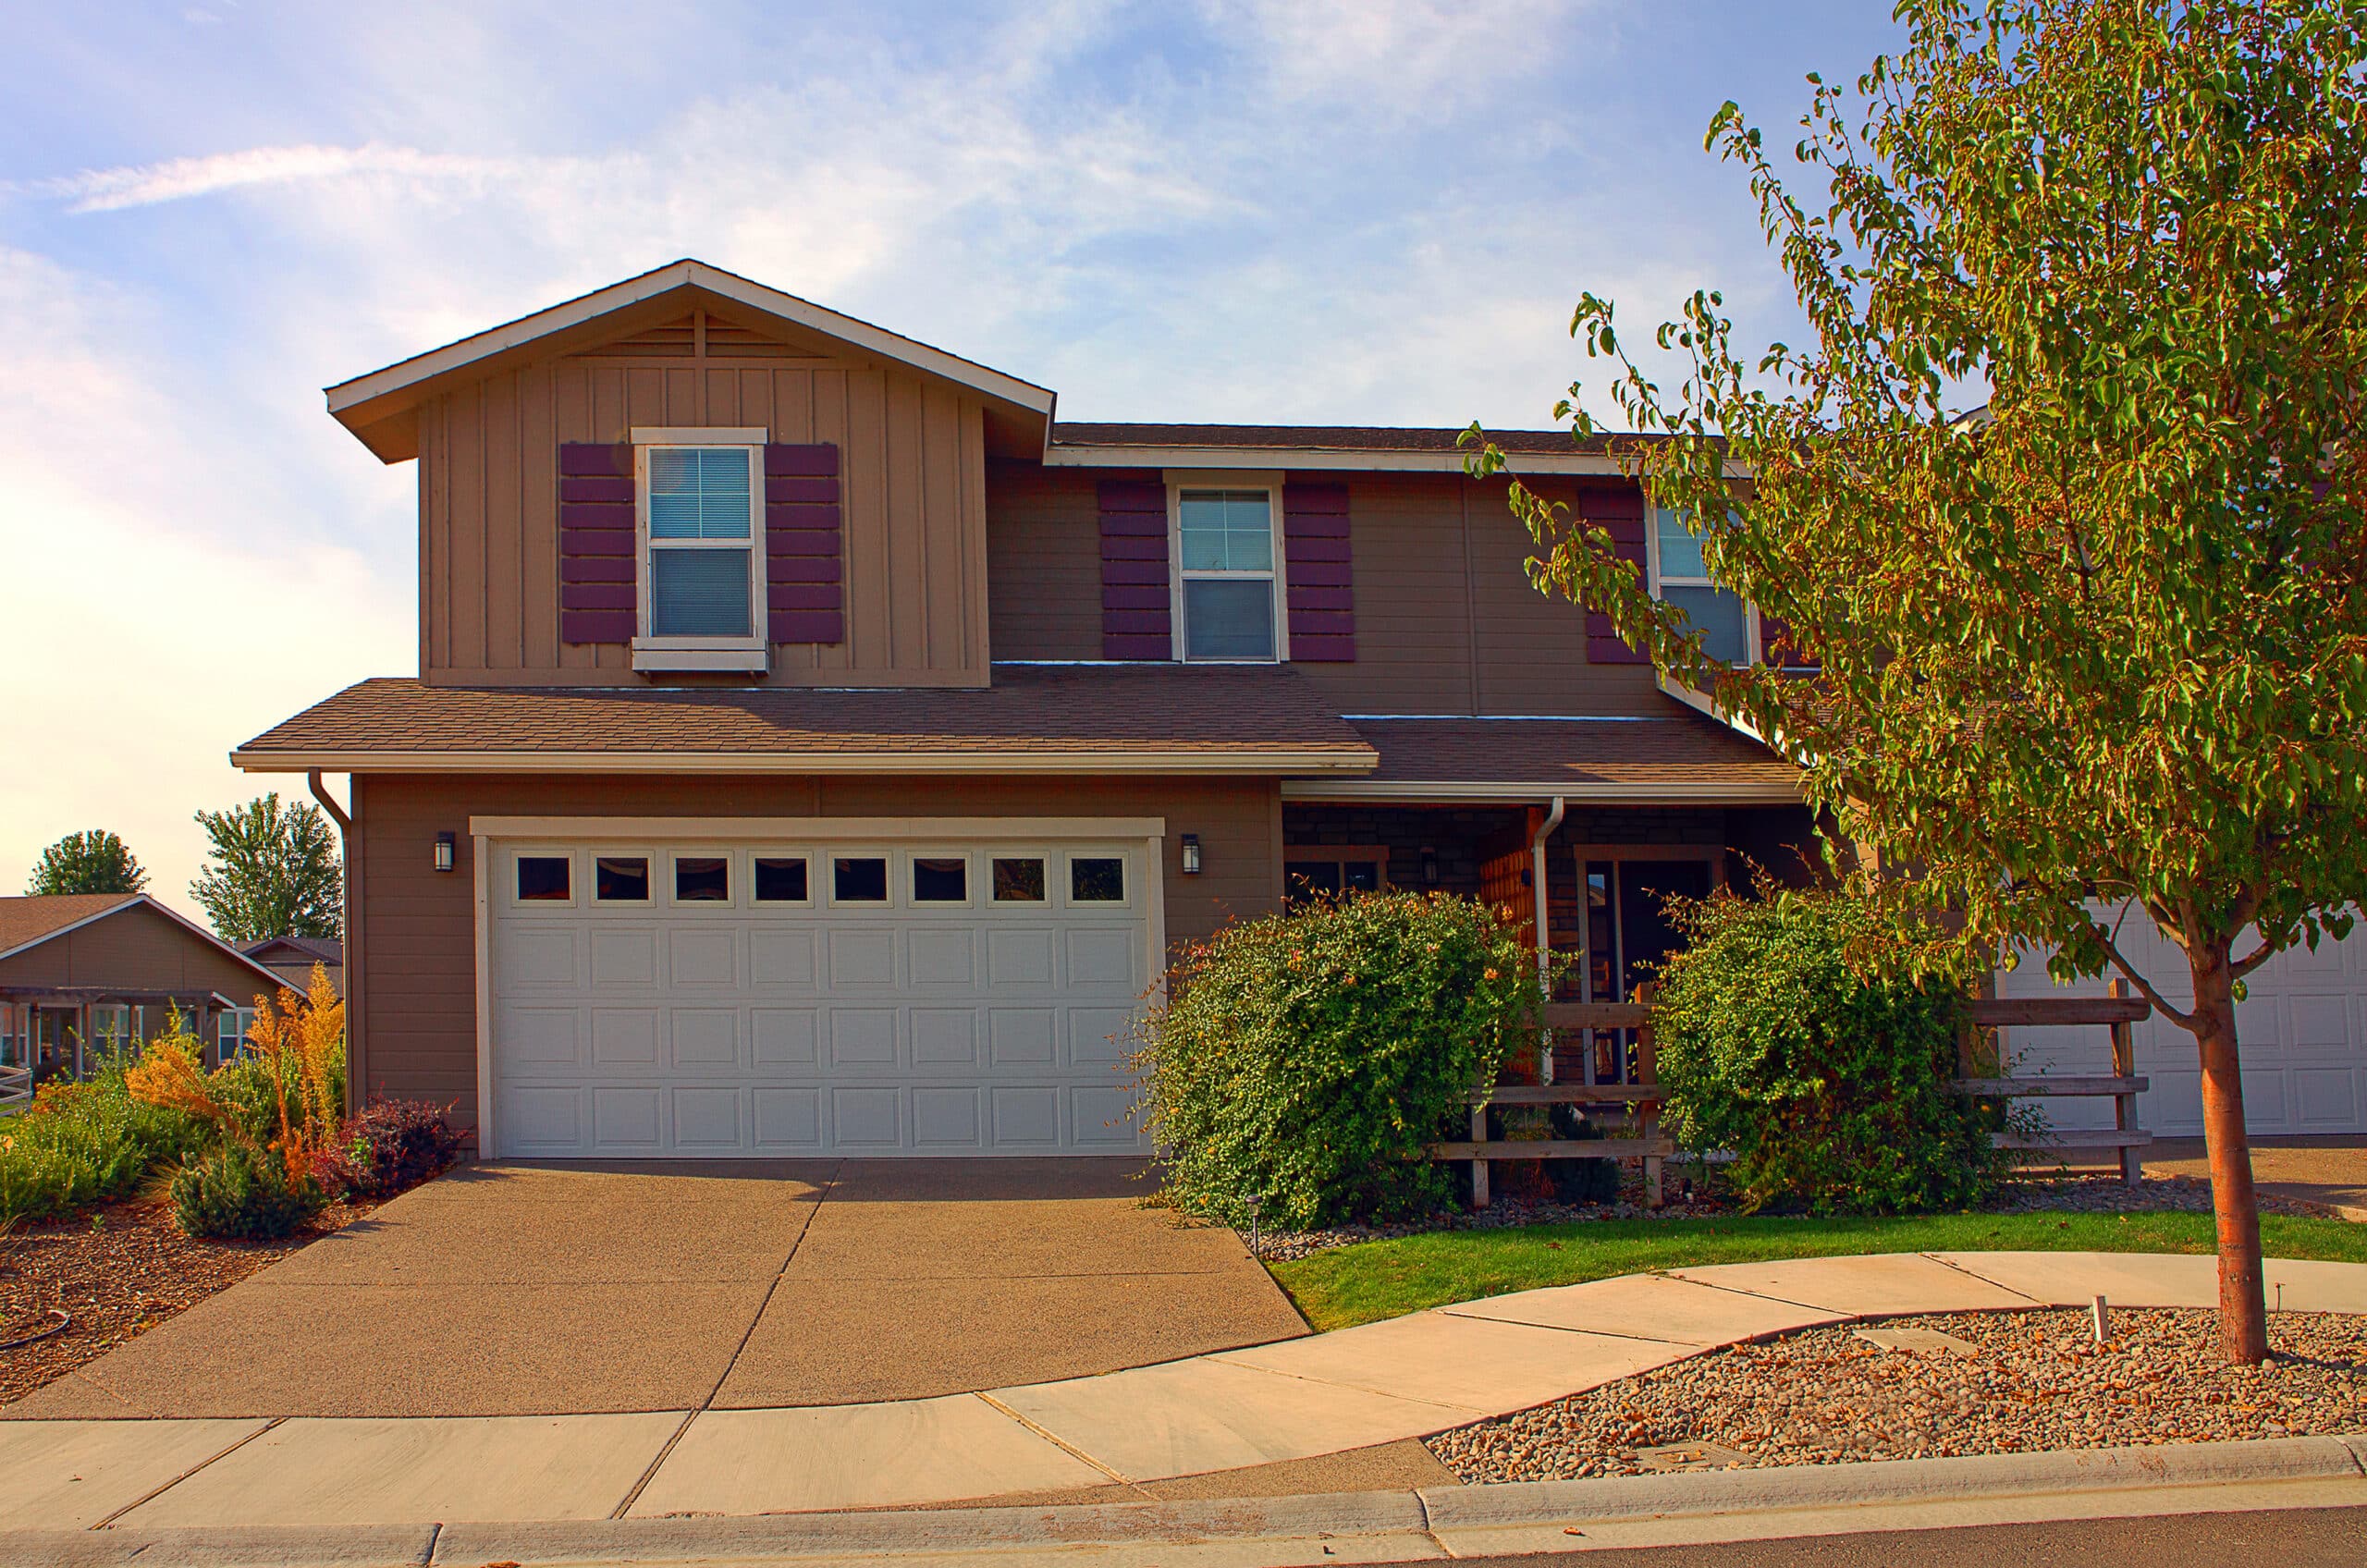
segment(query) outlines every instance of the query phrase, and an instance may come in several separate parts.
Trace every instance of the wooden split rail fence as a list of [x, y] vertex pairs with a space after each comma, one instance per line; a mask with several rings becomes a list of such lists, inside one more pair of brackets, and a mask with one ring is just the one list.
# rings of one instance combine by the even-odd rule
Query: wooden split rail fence
[[29, 1102], [32, 1096], [31, 1068], [0, 1066], [0, 1107]]
[[[1469, 1161], [1473, 1207], [1490, 1206], [1491, 1162], [1580, 1158], [1642, 1159], [1648, 1205], [1662, 1205], [1662, 1163], [1677, 1150], [1658, 1125], [1662, 1092], [1657, 1083], [1649, 986], [1634, 1003], [1553, 1003], [1545, 1009], [1544, 1024], [1551, 1035], [1582, 1031], [1632, 1030], [1636, 1044], [1626, 1057], [1634, 1081], [1617, 1084], [1562, 1083], [1494, 1086], [1470, 1095], [1471, 1139], [1431, 1145], [1429, 1156], [1436, 1161]], [[2136, 1098], [2150, 1084], [2134, 1071], [2133, 1025], [2150, 1016], [2150, 1004], [2126, 994], [2125, 982], [2115, 981], [2109, 998], [1973, 998], [1960, 1072], [1981, 1059], [1977, 1038], [1982, 1031], [2017, 1027], [2106, 1026], [2110, 1031], [2112, 1071], [2110, 1076], [1958, 1077], [1952, 1085], [1959, 1095], [1995, 1098], [2112, 1097], [2115, 1104], [2115, 1127], [1992, 1134], [1994, 1147], [2115, 1157], [2124, 1181], [2134, 1186], [2141, 1178], [2141, 1150], [2152, 1138], [2137, 1124]], [[1490, 1106], [1625, 1107], [1634, 1135], [1596, 1139], [1490, 1139], [1486, 1129]], [[1591, 1049], [1580, 1049], [1581, 1062], [1592, 1062]]]

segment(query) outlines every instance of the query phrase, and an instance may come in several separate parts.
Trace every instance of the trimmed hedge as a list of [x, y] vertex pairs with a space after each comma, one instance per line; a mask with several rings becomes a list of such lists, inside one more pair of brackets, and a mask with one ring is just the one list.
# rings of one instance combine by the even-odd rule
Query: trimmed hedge
[[1755, 898], [1721, 893], [1704, 900], [1671, 900], [1671, 914], [1690, 941], [1660, 968], [1654, 1017], [1659, 1080], [1667, 1089], [1662, 1125], [1685, 1147], [1732, 1154], [1723, 1173], [1747, 1210], [1772, 1205], [1823, 1214], [1886, 1214], [1973, 1206], [1993, 1194], [2012, 1157], [1990, 1147], [1990, 1133], [2007, 1124], [2001, 1108], [1952, 1092], [1966, 998], [1948, 979], [1907, 974], [1890, 960], [1900, 948], [1871, 907], [1845, 894], [1766, 888]]
[[1181, 1209], [1241, 1224], [1254, 1198], [1267, 1226], [1301, 1228], [1434, 1208], [1450, 1195], [1447, 1171], [1423, 1158], [1424, 1145], [1452, 1133], [1471, 1087], [1492, 1079], [1508, 1047], [1538, 1021], [1539, 985], [1510, 915], [1463, 898], [1403, 893], [1356, 896], [1232, 925], [1207, 941], [1183, 947], [1168, 975], [1170, 999], [1144, 1022], [1133, 1062], [1140, 1073], [1141, 1109], [1166, 1158], [1164, 1194]]

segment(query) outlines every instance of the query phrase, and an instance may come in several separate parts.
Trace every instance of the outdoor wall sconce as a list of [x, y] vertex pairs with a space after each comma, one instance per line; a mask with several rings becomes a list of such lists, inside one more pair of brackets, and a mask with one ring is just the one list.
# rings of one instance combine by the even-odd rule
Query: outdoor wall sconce
[[1435, 846], [1425, 845], [1420, 848], [1422, 879], [1427, 886], [1436, 886], [1439, 881], [1439, 856]]
[[1187, 832], [1181, 837], [1181, 867], [1184, 875], [1196, 876], [1201, 873], [1201, 850], [1198, 835]]
[[434, 852], [434, 869], [439, 873], [450, 873], [455, 869], [456, 849], [456, 833], [447, 830], [436, 833]]

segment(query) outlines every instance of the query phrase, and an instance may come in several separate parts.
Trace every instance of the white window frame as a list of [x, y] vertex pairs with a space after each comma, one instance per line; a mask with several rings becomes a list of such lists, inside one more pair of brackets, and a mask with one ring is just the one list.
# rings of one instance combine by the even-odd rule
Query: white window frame
[[[632, 664], [635, 670], [761, 672], [768, 668], [769, 655], [764, 453], [769, 432], [762, 427], [634, 427], [631, 433], [634, 451], [636, 600]], [[746, 548], [750, 562], [750, 634], [743, 637], [658, 637], [652, 632], [653, 547], [740, 549], [738, 541], [653, 541], [650, 530], [650, 452], [658, 447], [739, 450], [750, 465], [750, 517]]]
[[[1171, 655], [1173, 661], [1217, 665], [1284, 663], [1289, 662], [1286, 566], [1282, 510], [1282, 474], [1269, 472], [1166, 471], [1171, 634]], [[1271, 573], [1222, 570], [1186, 570], [1184, 564], [1181, 525], [1182, 499], [1186, 490], [1259, 491], [1266, 493], [1272, 555]], [[1187, 580], [1270, 580], [1272, 584], [1273, 651], [1271, 657], [1196, 658], [1190, 656], [1184, 586]]]
[[[1663, 571], [1661, 559], [1661, 517], [1663, 512], [1676, 513], [1682, 508], [1663, 508], [1655, 503], [1647, 503], [1645, 525], [1650, 593], [1657, 599], [1663, 598], [1662, 587], [1705, 588], [1735, 592], [1709, 577], [1672, 577]], [[1758, 607], [1747, 598], [1735, 594], [1743, 608], [1745, 645], [1745, 658], [1737, 663], [1736, 668], [1746, 668], [1761, 663], [1760, 627]]]

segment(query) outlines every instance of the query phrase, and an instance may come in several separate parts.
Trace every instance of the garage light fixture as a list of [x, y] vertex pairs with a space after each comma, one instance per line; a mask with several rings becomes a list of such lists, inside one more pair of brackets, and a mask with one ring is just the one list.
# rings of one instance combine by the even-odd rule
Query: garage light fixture
[[1197, 876], [1201, 870], [1201, 851], [1199, 839], [1196, 834], [1187, 833], [1181, 837], [1181, 864], [1183, 874], [1189, 876]]
[[436, 833], [434, 853], [434, 869], [439, 873], [450, 873], [455, 869], [456, 848], [456, 833], [447, 830]]

